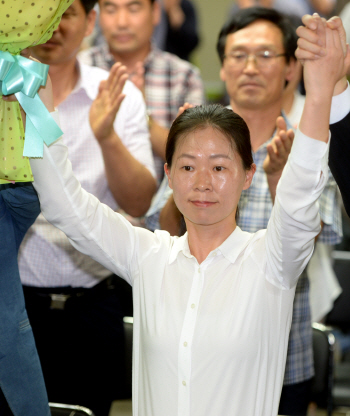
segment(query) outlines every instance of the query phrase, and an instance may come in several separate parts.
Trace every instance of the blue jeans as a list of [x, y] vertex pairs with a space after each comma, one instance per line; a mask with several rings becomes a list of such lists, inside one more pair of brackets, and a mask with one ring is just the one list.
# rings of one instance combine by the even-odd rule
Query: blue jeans
[[0, 185], [0, 383], [1, 389], [12, 412], [16, 416], [46, 416], [50, 414], [44, 381], [31, 327], [28, 320], [19, 273], [17, 260], [18, 250], [24, 236], [29, 227], [33, 224], [40, 211], [40, 206], [38, 198], [34, 189], [30, 183]]
[[0, 233], [1, 237], [0, 246], [0, 256], [2, 269], [11, 274], [19, 275], [17, 263], [17, 256], [19, 247], [25, 234], [40, 213], [40, 204], [36, 192], [30, 183], [18, 183], [13, 185], [13, 184], [0, 185]]

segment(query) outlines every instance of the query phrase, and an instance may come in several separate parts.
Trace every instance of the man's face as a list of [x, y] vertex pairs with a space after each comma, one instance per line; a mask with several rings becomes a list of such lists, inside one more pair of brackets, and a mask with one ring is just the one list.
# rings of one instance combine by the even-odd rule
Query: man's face
[[99, 0], [100, 14], [100, 26], [112, 53], [119, 55], [148, 52], [154, 27], [158, 24], [160, 17], [160, 10], [157, 1], [153, 5], [150, 0]]
[[63, 15], [60, 23], [58, 27], [54, 32], [52, 37], [49, 41], [42, 45], [34, 46], [31, 50], [32, 55], [45, 64], [53, 65], [68, 62], [76, 57], [83, 39], [92, 32], [95, 21], [95, 12], [93, 9], [87, 16], [80, 0], [75, 0], [71, 6], [66, 11]]
[[280, 56], [270, 60], [268, 66], [259, 66], [258, 61], [251, 56], [241, 65], [237, 66], [229, 56], [230, 54], [242, 52], [248, 54], [255, 54], [260, 52], [269, 51], [276, 55], [284, 53], [283, 38], [281, 30], [271, 22], [263, 20], [259, 20], [242, 29], [227, 36], [225, 51], [225, 58], [220, 73], [221, 79], [226, 83], [226, 87], [231, 103], [238, 112], [240, 108], [254, 110], [265, 109], [281, 101], [286, 79], [290, 79], [293, 72], [294, 62], [287, 64], [284, 56]]

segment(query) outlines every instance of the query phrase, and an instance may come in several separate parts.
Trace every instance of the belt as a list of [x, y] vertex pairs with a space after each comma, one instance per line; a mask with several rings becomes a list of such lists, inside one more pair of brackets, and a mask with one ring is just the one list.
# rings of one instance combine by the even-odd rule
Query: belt
[[30, 297], [41, 298], [50, 309], [64, 310], [68, 299], [73, 300], [92, 300], [102, 295], [107, 291], [113, 290], [115, 288], [114, 283], [114, 276], [110, 276], [91, 288], [77, 287], [43, 287], [23, 286], [23, 290], [26, 297]]

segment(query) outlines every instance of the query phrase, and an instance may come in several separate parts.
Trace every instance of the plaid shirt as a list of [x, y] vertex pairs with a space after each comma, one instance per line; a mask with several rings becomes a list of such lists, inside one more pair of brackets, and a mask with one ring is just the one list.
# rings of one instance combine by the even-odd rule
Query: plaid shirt
[[[312, 352], [312, 340], [311, 321], [309, 301], [309, 282], [305, 271], [300, 277], [298, 281], [293, 308], [293, 317], [289, 342], [284, 384], [286, 385], [299, 383], [309, 379], [314, 375]], [[271, 142], [272, 138], [261, 146], [252, 156], [257, 167], [251, 186], [242, 192], [239, 204], [239, 213], [238, 224], [243, 231], [254, 232], [266, 228], [270, 217], [273, 204], [271, 198], [267, 181], [266, 175], [263, 169], [263, 163], [267, 155], [267, 144]], [[323, 229], [319, 237], [319, 241], [331, 245], [340, 242], [342, 234], [342, 227], [340, 206], [336, 197], [337, 187], [333, 177], [329, 173], [329, 180], [319, 200], [321, 218], [324, 223]]]
[[[179, 107], [186, 102], [195, 105], [205, 104], [204, 88], [198, 69], [188, 62], [183, 60], [172, 54], [160, 50], [153, 46], [149, 54], [144, 63], [145, 71], [145, 92], [147, 111], [157, 123], [166, 128], [170, 128], [172, 122], [176, 117]], [[79, 60], [86, 64], [109, 70], [115, 62], [114, 57], [109, 53], [108, 45], [106, 43], [81, 52], [79, 55]], [[155, 162], [158, 179], [161, 180], [164, 174], [164, 161], [155, 155]]]

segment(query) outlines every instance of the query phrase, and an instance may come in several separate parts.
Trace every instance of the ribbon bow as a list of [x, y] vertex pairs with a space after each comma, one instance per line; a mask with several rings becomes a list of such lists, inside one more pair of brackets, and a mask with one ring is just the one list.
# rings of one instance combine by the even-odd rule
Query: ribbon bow
[[48, 146], [60, 137], [63, 133], [57, 125], [41, 100], [37, 93], [40, 87], [45, 85], [48, 73], [49, 66], [23, 57], [18, 55], [12, 55], [8, 52], [0, 51], [0, 90], [3, 95], [15, 94], [18, 101], [22, 107], [26, 114], [25, 143], [24, 145], [23, 156], [32, 157], [43, 157], [43, 147], [45, 142]]

